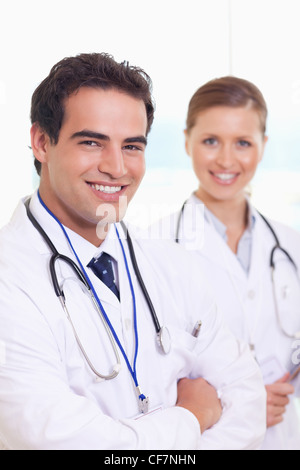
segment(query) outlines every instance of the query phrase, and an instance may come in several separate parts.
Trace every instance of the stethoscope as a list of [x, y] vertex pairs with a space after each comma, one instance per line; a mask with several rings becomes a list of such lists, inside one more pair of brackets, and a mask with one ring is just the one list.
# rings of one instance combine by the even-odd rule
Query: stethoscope
[[[59, 300], [66, 315], [71, 324], [76, 341], [89, 367], [96, 376], [97, 380], [110, 380], [115, 378], [119, 373], [121, 369], [121, 363], [118, 349], [120, 349], [135, 383], [139, 404], [140, 411], [144, 413], [148, 411], [149, 399], [142, 394], [137, 378], [136, 371], [136, 364], [138, 349], [138, 339], [135, 295], [132, 281], [124, 248], [116, 224], [115, 229], [121, 246], [126, 268], [133, 300], [134, 314], [134, 325], [136, 345], [133, 367], [130, 364], [126, 354], [120, 341], [87, 274], [78, 256], [64, 227], [44, 203], [38, 193], [39, 200], [48, 213], [55, 219], [62, 229], [78, 262], [78, 265], [70, 258], [58, 252], [55, 246], [39, 223], [33, 215], [30, 209], [30, 198], [25, 201], [25, 206], [28, 218], [47, 244], [52, 253], [49, 264], [50, 273], [54, 291]], [[116, 360], [111, 373], [106, 375], [100, 373], [94, 366], [87, 354], [77, 332], [66, 304], [66, 300], [64, 292], [58, 281], [56, 270], [56, 264], [58, 260], [62, 261], [68, 265], [73, 271], [82, 284], [87, 290], [92, 300], [92, 302], [102, 321], [111, 343]], [[125, 224], [121, 222], [122, 228], [126, 236], [129, 251], [135, 274], [142, 291], [150, 312], [154, 325], [158, 344], [161, 350], [165, 354], [169, 354], [171, 347], [171, 338], [168, 328], [160, 325], [156, 312], [148, 292], [139, 269], [131, 237]]]
[[[272, 234], [274, 238], [275, 244], [271, 251], [269, 264], [270, 266], [273, 292], [276, 315], [278, 324], [280, 328], [284, 335], [292, 339], [300, 339], [300, 330], [294, 334], [287, 332], [282, 323], [279, 312], [276, 290], [275, 283], [275, 271], [276, 267], [275, 262], [275, 255], [277, 251], [283, 253], [288, 260], [292, 264], [299, 283], [298, 267], [290, 254], [281, 245], [278, 237], [274, 229], [268, 220], [259, 212], [258, 212], [260, 216], [263, 220]], [[175, 238], [175, 242], [178, 244], [180, 243], [180, 239], [179, 239], [182, 222], [184, 215], [185, 208], [188, 202], [189, 201], [185, 201], [180, 210], [177, 222]]]

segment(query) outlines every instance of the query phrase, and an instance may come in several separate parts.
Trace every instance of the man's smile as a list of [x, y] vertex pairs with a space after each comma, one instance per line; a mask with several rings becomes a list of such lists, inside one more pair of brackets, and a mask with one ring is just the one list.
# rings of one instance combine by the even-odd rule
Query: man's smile
[[89, 182], [87, 181], [86, 183], [91, 189], [94, 195], [95, 195], [100, 199], [105, 202], [118, 202], [120, 197], [124, 194], [126, 190], [129, 186], [129, 184], [125, 185], [121, 185], [104, 183]]
[[123, 186], [105, 186], [96, 184], [92, 184], [88, 183], [92, 188], [97, 190], [98, 191], [108, 194], [114, 194], [121, 191], [122, 187]]

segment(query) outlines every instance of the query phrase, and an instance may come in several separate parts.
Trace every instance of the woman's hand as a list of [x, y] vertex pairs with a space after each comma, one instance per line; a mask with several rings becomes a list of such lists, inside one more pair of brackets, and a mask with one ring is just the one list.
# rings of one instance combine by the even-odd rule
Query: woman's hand
[[294, 388], [290, 383], [286, 383], [289, 378], [291, 374], [287, 373], [279, 380], [273, 384], [266, 386], [267, 394], [267, 426], [268, 428], [276, 425], [280, 423], [284, 420], [284, 416], [283, 416], [286, 411], [286, 407], [290, 401], [288, 396], [294, 394]]

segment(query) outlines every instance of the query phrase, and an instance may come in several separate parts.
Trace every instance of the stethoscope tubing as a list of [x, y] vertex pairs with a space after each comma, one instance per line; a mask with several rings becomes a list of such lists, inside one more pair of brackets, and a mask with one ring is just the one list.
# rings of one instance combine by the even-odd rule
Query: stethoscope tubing
[[144, 283], [143, 278], [140, 272], [135, 253], [132, 240], [130, 235], [128, 229], [123, 221], [121, 221], [121, 225], [126, 237], [132, 263], [136, 276], [141, 288], [151, 314], [155, 328], [157, 334], [159, 334], [161, 330], [161, 326], [157, 317], [156, 312], [150, 297], [147, 289]]
[[[53, 254], [50, 261], [50, 271], [54, 289], [56, 294], [58, 297], [62, 295], [62, 290], [59, 285], [55, 270], [55, 263], [60, 259], [71, 265], [72, 269], [75, 270], [77, 275], [89, 291], [91, 289], [89, 281], [86, 276], [73, 260], [66, 256], [59, 253], [55, 246], [44, 230], [35, 218], [32, 213], [29, 206], [31, 200], [29, 199], [25, 201], [25, 206], [28, 217], [34, 226], [44, 239], [48, 245]], [[127, 227], [123, 221], [120, 223], [123, 230], [126, 237], [132, 263], [136, 276], [150, 311], [157, 334], [161, 331], [161, 326], [149, 294], [144, 282], [138, 265], [132, 240]]]
[[[291, 256], [281, 245], [278, 237], [274, 229], [270, 223], [265, 216], [258, 211], [258, 213], [265, 223], [269, 229], [273, 236], [275, 240], [275, 245], [271, 251], [270, 258], [270, 267], [274, 269], [275, 269], [275, 265], [274, 258], [276, 250], [279, 250], [283, 252], [292, 264], [297, 272], [298, 272], [298, 268], [295, 262]], [[178, 244], [180, 244], [179, 236], [180, 232], [181, 225], [184, 213], [185, 207], [188, 201], [185, 201], [180, 210], [177, 222], [175, 241]]]
[[271, 251], [270, 260], [270, 266], [274, 271], [275, 267], [275, 263], [274, 259], [276, 250], [281, 250], [293, 265], [297, 273], [298, 269], [296, 264], [288, 252], [281, 245], [278, 237], [274, 229], [270, 223], [264, 215], [259, 212], [258, 212], [260, 216], [263, 220], [273, 235], [273, 236], [275, 240], [276, 244]]
[[[118, 373], [121, 366], [118, 352], [115, 343], [116, 342], [123, 355], [137, 388], [138, 384], [136, 374], [136, 365], [138, 346], [137, 324], [136, 313], [134, 316], [134, 325], [136, 340], [136, 349], [132, 368], [126, 354], [104, 309], [94, 289], [92, 284], [79, 259], [68, 237], [59, 221], [57, 221], [63, 230], [77, 259], [79, 266], [70, 258], [58, 252], [55, 246], [44, 230], [33, 215], [30, 209], [30, 199], [25, 200], [25, 206], [28, 218], [47, 244], [52, 252], [49, 264], [50, 273], [54, 290], [56, 295], [59, 299], [64, 310], [70, 322], [77, 342], [88, 364], [97, 377], [105, 380], [109, 380], [115, 377]], [[65, 301], [64, 290], [60, 287], [55, 270], [57, 260], [61, 260], [69, 265], [76, 275], [88, 290], [93, 302], [109, 336], [116, 356], [117, 362], [113, 369], [112, 373], [106, 376], [98, 372], [91, 362], [80, 340], [69, 313]], [[131, 237], [125, 224], [121, 221], [121, 225], [126, 237], [132, 263], [138, 282], [141, 288], [151, 315], [157, 335], [158, 342], [164, 353], [168, 353], [170, 349], [167, 344], [165, 348], [161, 337], [166, 337], [166, 328], [161, 327], [154, 307], [146, 287], [139, 269]], [[136, 300], [125, 252], [117, 227], [115, 226], [122, 250], [132, 295], [134, 307], [134, 312], [136, 312]], [[43, 207], [52, 215], [46, 206]]]
[[[271, 251], [269, 264], [271, 269], [271, 273], [272, 287], [274, 299], [276, 317], [279, 326], [284, 335], [292, 339], [300, 339], [300, 331], [293, 335], [287, 332], [284, 328], [281, 321], [278, 308], [277, 301], [275, 285], [275, 277], [274, 279], [275, 271], [275, 254], [277, 250], [281, 251], [287, 258], [295, 269], [297, 277], [298, 275], [298, 268], [295, 262], [291, 256], [281, 245], [278, 237], [274, 229], [266, 217], [258, 211], [258, 213], [269, 229], [273, 236], [275, 241], [275, 245]], [[184, 214], [185, 207], [189, 201], [185, 201], [182, 206], [179, 212], [177, 223], [175, 238], [175, 242], [180, 245], [180, 240], [179, 238], [182, 221]]]
[[132, 240], [127, 227], [122, 220], [120, 223], [126, 237], [132, 263], [137, 279], [142, 291], [150, 312], [154, 325], [156, 332], [157, 338], [157, 342], [161, 350], [166, 354], [170, 353], [171, 345], [171, 339], [170, 334], [167, 327], [161, 326], [151, 299], [147, 289], [145, 285], [138, 265]]
[[[48, 245], [52, 253], [49, 264], [50, 274], [54, 290], [71, 325], [77, 343], [87, 363], [98, 379], [105, 380], [111, 380], [117, 376], [121, 367], [120, 357], [117, 348], [113, 339], [112, 333], [102, 312], [95, 298], [90, 285], [90, 282], [84, 273], [72, 259], [58, 252], [51, 240], [33, 215], [29, 207], [30, 199], [25, 200], [25, 206], [28, 218], [44, 240]], [[105, 375], [100, 373], [91, 362], [80, 339], [73, 322], [70, 314], [66, 305], [63, 289], [60, 288], [55, 269], [55, 265], [58, 260], [62, 260], [74, 271], [76, 275], [84, 285], [88, 291], [98, 314], [110, 339], [117, 362], [113, 367], [112, 373]]]

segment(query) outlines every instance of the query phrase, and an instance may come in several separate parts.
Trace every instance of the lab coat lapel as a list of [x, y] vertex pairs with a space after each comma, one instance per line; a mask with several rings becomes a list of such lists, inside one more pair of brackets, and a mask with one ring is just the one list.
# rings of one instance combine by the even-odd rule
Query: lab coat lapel
[[185, 248], [189, 251], [200, 251], [202, 255], [221, 269], [230, 270], [231, 274], [238, 277], [240, 280], [247, 277], [237, 258], [225, 242], [221, 236], [209, 222], [205, 215], [205, 206], [192, 195], [185, 205], [185, 209], [181, 217], [181, 236], [184, 241]]
[[215, 228], [211, 226], [209, 222], [205, 220], [204, 225], [204, 229], [203, 246], [198, 248], [201, 250], [202, 257], [203, 256], [206, 258], [212, 263], [218, 266], [218, 269], [222, 269], [226, 271], [230, 270], [231, 274], [239, 279], [246, 279], [246, 274], [239, 262], [236, 256], [230, 249], [226, 243], [215, 229]]
[[258, 212], [254, 210], [256, 221], [253, 231], [252, 249], [250, 269], [248, 279], [250, 285], [254, 286], [261, 282], [262, 279], [266, 279], [268, 276], [268, 271], [270, 271], [270, 256], [271, 250], [273, 246], [272, 234], [265, 230], [265, 226], [263, 221]]
[[[112, 307], [117, 310], [120, 310], [120, 303], [118, 299], [114, 293], [102, 282], [94, 275], [93, 275], [92, 282], [96, 292], [100, 300], [103, 304], [105, 309], [105, 305], [108, 305], [110, 309]], [[90, 280], [91, 278], [92, 276], [90, 276]]]
[[[77, 265], [78, 263], [73, 252], [66, 239], [62, 231], [55, 220], [42, 208], [36, 194], [34, 194], [31, 200], [30, 207], [35, 217], [46, 232], [58, 251], [73, 260]], [[113, 292], [103, 283], [88, 269], [84, 260], [79, 256], [100, 300], [105, 304], [112, 306], [117, 309], [120, 310], [120, 305], [119, 301]], [[47, 254], [52, 255], [51, 250], [38, 232], [33, 226], [26, 215], [25, 208], [22, 203], [23, 208], [19, 208], [24, 212], [24, 217], [34, 237], [36, 238], [36, 247], [40, 254], [44, 255]], [[71, 277], [75, 277], [75, 275], [71, 268], [64, 262], [58, 261], [56, 264], [58, 273], [63, 281], [66, 276]], [[76, 238], [76, 233], [72, 236]]]

